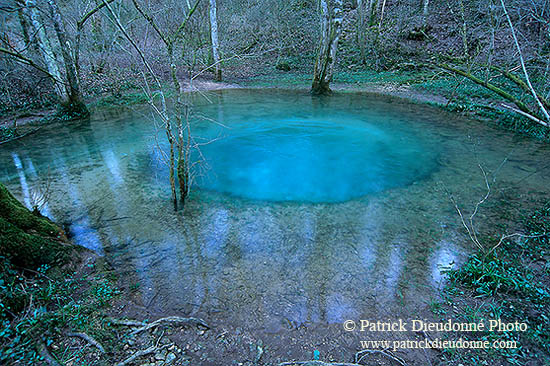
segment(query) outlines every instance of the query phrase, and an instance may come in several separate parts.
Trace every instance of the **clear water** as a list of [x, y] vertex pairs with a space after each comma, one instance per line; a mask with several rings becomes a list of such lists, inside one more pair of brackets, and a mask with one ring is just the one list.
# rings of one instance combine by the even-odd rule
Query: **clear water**
[[[191, 314], [228, 326], [232, 324], [257, 332], [276, 333], [295, 325], [338, 323], [347, 318], [377, 318], [415, 314], [435, 296], [442, 277], [440, 270], [454, 263], [460, 263], [473, 247], [466, 237], [449, 197], [450, 193], [467, 213], [485, 193], [485, 183], [478, 164], [490, 173], [498, 173], [489, 199], [475, 220], [481, 233], [500, 225], [507, 226], [548, 195], [548, 146], [531, 139], [520, 137], [425, 106], [358, 93], [337, 94], [330, 98], [313, 98], [305, 92], [263, 90], [232, 90], [196, 95], [193, 129], [203, 139], [221, 138], [202, 147], [211, 169], [204, 171], [183, 212], [172, 212], [167, 169], [156, 146], [158, 140], [165, 149], [163, 133], [157, 133], [146, 109], [96, 111], [91, 121], [58, 124], [44, 127], [31, 137], [0, 146], [0, 179], [26, 204], [30, 205], [48, 180], [52, 195], [42, 211], [66, 226], [76, 242], [104, 254], [128, 285], [135, 284], [139, 288], [133, 300], [151, 312]], [[224, 123], [225, 128], [208, 120]]]

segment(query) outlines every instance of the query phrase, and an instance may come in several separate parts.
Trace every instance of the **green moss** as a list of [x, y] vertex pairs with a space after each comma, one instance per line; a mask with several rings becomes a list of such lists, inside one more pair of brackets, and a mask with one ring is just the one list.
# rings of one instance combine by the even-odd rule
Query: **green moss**
[[56, 237], [60, 233], [60, 229], [48, 219], [43, 217], [38, 216], [32, 213], [17, 200], [8, 190], [4, 185], [0, 184], [0, 217], [24, 231], [34, 230], [38, 235], [50, 237]]
[[67, 253], [67, 247], [52, 239], [35, 234], [28, 234], [4, 219], [0, 217], [0, 255], [10, 258], [13, 263], [20, 266], [31, 268], [35, 268], [44, 263], [61, 263], [66, 259]]
[[62, 262], [67, 259], [68, 251], [71, 246], [62, 243], [63, 233], [58, 227], [46, 218], [33, 213], [26, 208], [8, 191], [6, 187], [0, 184], [0, 255], [10, 259], [14, 264], [25, 267], [34, 268], [44, 263]]

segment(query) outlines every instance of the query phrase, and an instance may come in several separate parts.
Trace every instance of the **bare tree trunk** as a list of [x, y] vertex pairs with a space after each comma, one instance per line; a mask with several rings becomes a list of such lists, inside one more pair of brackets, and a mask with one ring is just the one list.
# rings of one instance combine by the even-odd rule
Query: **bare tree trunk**
[[211, 32], [212, 50], [213, 58], [215, 66], [215, 81], [222, 81], [222, 71], [220, 62], [219, 47], [218, 31], [217, 10], [216, 0], [210, 0], [210, 18]]
[[365, 34], [366, 28], [365, 30], [366, 25], [365, 0], [357, 0], [357, 12], [358, 16], [357, 33], [357, 40], [360, 52], [360, 59], [362, 64], [366, 64], [366, 43]]
[[90, 114], [83, 102], [74, 61], [70, 51], [70, 44], [67, 37], [64, 24], [59, 9], [55, 0], [48, 0], [53, 21], [54, 28], [56, 32], [58, 40], [60, 44], [61, 52], [63, 58], [68, 85], [68, 99], [67, 112], [74, 116], [86, 116]]
[[[162, 102], [162, 106], [160, 109], [156, 106], [146, 78], [143, 79], [147, 86], [149, 101], [154, 110], [162, 119], [170, 146], [169, 161], [168, 160], [171, 190], [174, 208], [177, 212], [178, 206], [175, 178], [178, 178], [180, 197], [183, 208], [191, 186], [191, 166], [190, 162], [192, 145], [189, 116], [190, 106], [183, 98], [183, 89], [177, 74], [176, 60], [174, 56], [174, 50], [180, 35], [184, 30], [190, 18], [197, 9], [200, 0], [196, 0], [193, 6], [188, 2], [188, 11], [183, 21], [173, 34], [166, 34], [160, 29], [153, 19], [139, 4], [137, 0], [132, 1], [136, 9], [147, 21], [153, 28], [165, 45], [169, 63], [173, 89], [176, 96], [175, 107], [175, 112], [171, 118], [166, 107], [164, 88], [160, 80], [156, 75], [140, 48], [127, 32], [117, 16], [109, 5], [109, 0], [101, 0], [114, 18], [118, 27], [140, 56], [147, 70], [153, 78], [158, 87]], [[172, 123], [175, 118], [175, 134]], [[182, 108], [186, 112], [182, 115]]]
[[314, 94], [326, 94], [330, 93], [330, 83], [332, 79], [334, 67], [336, 59], [336, 54], [339, 38], [341, 34], [343, 18], [342, 5], [343, 0], [335, 0], [332, 12], [332, 17], [330, 16], [328, 5], [326, 0], [321, 0], [322, 33], [317, 57], [314, 69], [314, 73], [311, 92]]
[[80, 76], [80, 61], [79, 63], [80, 55], [80, 49], [81, 37], [84, 26], [87, 20], [101, 9], [107, 4], [111, 3], [116, 0], [107, 0], [104, 2], [100, 3], [94, 8], [86, 13], [76, 24], [75, 48], [74, 53], [74, 61], [76, 72], [78, 79]]
[[378, 7], [378, 0], [369, 0], [368, 10], [369, 16], [369, 25], [371, 26], [375, 24], [376, 22], [377, 13]]
[[485, 80], [487, 82], [489, 82], [490, 73], [490, 69], [492, 65], [494, 52], [495, 52], [495, 39], [496, 31], [498, 28], [497, 22], [497, 18], [495, 12], [496, 7], [492, 0], [491, 0], [489, 6], [488, 4], [489, 10], [489, 29], [490, 27], [489, 34], [489, 48], [487, 54], [487, 66]]
[[[189, 120], [188, 112], [189, 106], [183, 101], [182, 88], [180, 81], [178, 78], [176, 64], [173, 53], [173, 43], [168, 43], [167, 49], [170, 65], [173, 87], [176, 94], [176, 99], [175, 112], [174, 116], [176, 120], [176, 132], [177, 140], [175, 146], [171, 141], [171, 180], [173, 180], [174, 168], [177, 176], [180, 194], [180, 199], [182, 203], [182, 207], [184, 207], [186, 198], [189, 192], [189, 173], [187, 160], [189, 145], [185, 144], [184, 135], [186, 127], [189, 128]], [[177, 195], [173, 192], [175, 210], [177, 210]], [[174, 152], [174, 146], [177, 150], [177, 161], [172, 160]], [[171, 183], [173, 191], [175, 189], [175, 185]], [[186, 123], [185, 127], [183, 123], [184, 118]], [[182, 107], [185, 113], [182, 115]]]
[[314, 75], [312, 85], [312, 93], [317, 94], [321, 94], [330, 92], [329, 86], [325, 80], [326, 67], [328, 59], [330, 25], [330, 16], [327, 1], [325, 0], [320, 0], [321, 12], [321, 20], [322, 24], [321, 29], [321, 38], [318, 52], [314, 68]]
[[62, 102], [68, 100], [68, 95], [63, 82], [64, 79], [59, 69], [55, 55], [41, 18], [38, 9], [34, 0], [25, 0], [25, 9], [28, 13], [33, 29], [33, 33], [36, 37], [39, 49], [43, 57], [47, 69], [53, 80], [55, 93], [56, 93]]
[[386, 4], [386, 0], [383, 0], [381, 9], [380, 14], [380, 18], [378, 26], [378, 34], [379, 36], [381, 32], [382, 22], [383, 24], [384, 15]]
[[327, 70], [326, 79], [328, 82], [332, 81], [333, 74], [334, 68], [336, 61], [336, 54], [338, 46], [340, 36], [342, 32], [343, 14], [343, 0], [337, 0], [334, 7], [333, 12], [333, 16], [331, 24], [331, 36], [332, 40], [330, 44], [330, 49]]
[[463, 45], [464, 57], [468, 57], [469, 52], [468, 51], [468, 31], [466, 19], [465, 9], [463, 0], [459, 0], [460, 11], [460, 15], [462, 23], [461, 36], [462, 34], [463, 41]]
[[26, 45], [30, 45], [31, 41], [28, 30], [28, 25], [27, 21], [24, 16], [23, 12], [23, 8], [20, 7], [17, 11], [18, 17], [19, 22], [21, 27], [24, 41]]
[[423, 9], [423, 26], [426, 27], [427, 23], [428, 12], [429, 8], [429, 0], [423, 0], [423, 5], [422, 3]]

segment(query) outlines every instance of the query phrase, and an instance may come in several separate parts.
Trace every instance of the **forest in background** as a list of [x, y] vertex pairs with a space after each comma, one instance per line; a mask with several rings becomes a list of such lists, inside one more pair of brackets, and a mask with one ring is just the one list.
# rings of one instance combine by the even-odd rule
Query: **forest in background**
[[[0, 9], [2, 34], [0, 66], [2, 81], [0, 108], [5, 112], [24, 109], [50, 107], [58, 102], [62, 91], [56, 93], [55, 78], [70, 86], [69, 78], [76, 78], [78, 88], [68, 93], [79, 93], [88, 100], [99, 97], [113, 102], [130, 92], [143, 92], [145, 73], [139, 57], [145, 57], [153, 70], [165, 82], [170, 80], [170, 61], [163, 44], [161, 32], [176, 32], [172, 61], [179, 79], [187, 86], [195, 80], [220, 80], [235, 82], [266, 79], [284, 84], [288, 80], [310, 81], [323, 46], [322, 39], [328, 38], [334, 53], [326, 57], [334, 71], [328, 78], [345, 83], [379, 83], [417, 86], [432, 93], [445, 95], [458, 110], [475, 109], [482, 114], [495, 116], [494, 111], [506, 109], [529, 119], [536, 124], [547, 123], [550, 62], [550, 6], [546, 0], [477, 1], [461, 0], [442, 1], [414, 0], [315, 1], [311, 0], [267, 1], [94, 1], [2, 1]], [[193, 14], [181, 29], [181, 21], [191, 10]], [[128, 41], [128, 36], [142, 52], [142, 56]], [[334, 28], [334, 18], [341, 18], [341, 24]]]

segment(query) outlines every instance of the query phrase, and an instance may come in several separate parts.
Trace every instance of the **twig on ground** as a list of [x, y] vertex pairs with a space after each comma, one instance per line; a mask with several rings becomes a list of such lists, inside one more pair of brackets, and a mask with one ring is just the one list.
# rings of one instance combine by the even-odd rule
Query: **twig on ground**
[[125, 366], [130, 364], [135, 360], [143, 356], [145, 356], [155, 352], [159, 349], [157, 347], [153, 345], [146, 349], [142, 350], [140, 350], [134, 353], [129, 357], [123, 361], [116, 364], [115, 366]]
[[189, 317], [170, 316], [170, 317], [161, 318], [149, 324], [147, 324], [133, 331], [131, 334], [134, 335], [139, 333], [153, 328], [163, 324], [181, 325], [182, 324], [192, 324], [210, 329], [207, 323], [203, 320], [199, 318]]
[[91, 345], [97, 348], [101, 353], [105, 353], [105, 350], [103, 346], [96, 340], [91, 336], [87, 335], [89, 334], [78, 332], [74, 332], [76, 333], [67, 333], [67, 336], [71, 337], [75, 337], [83, 339]]

